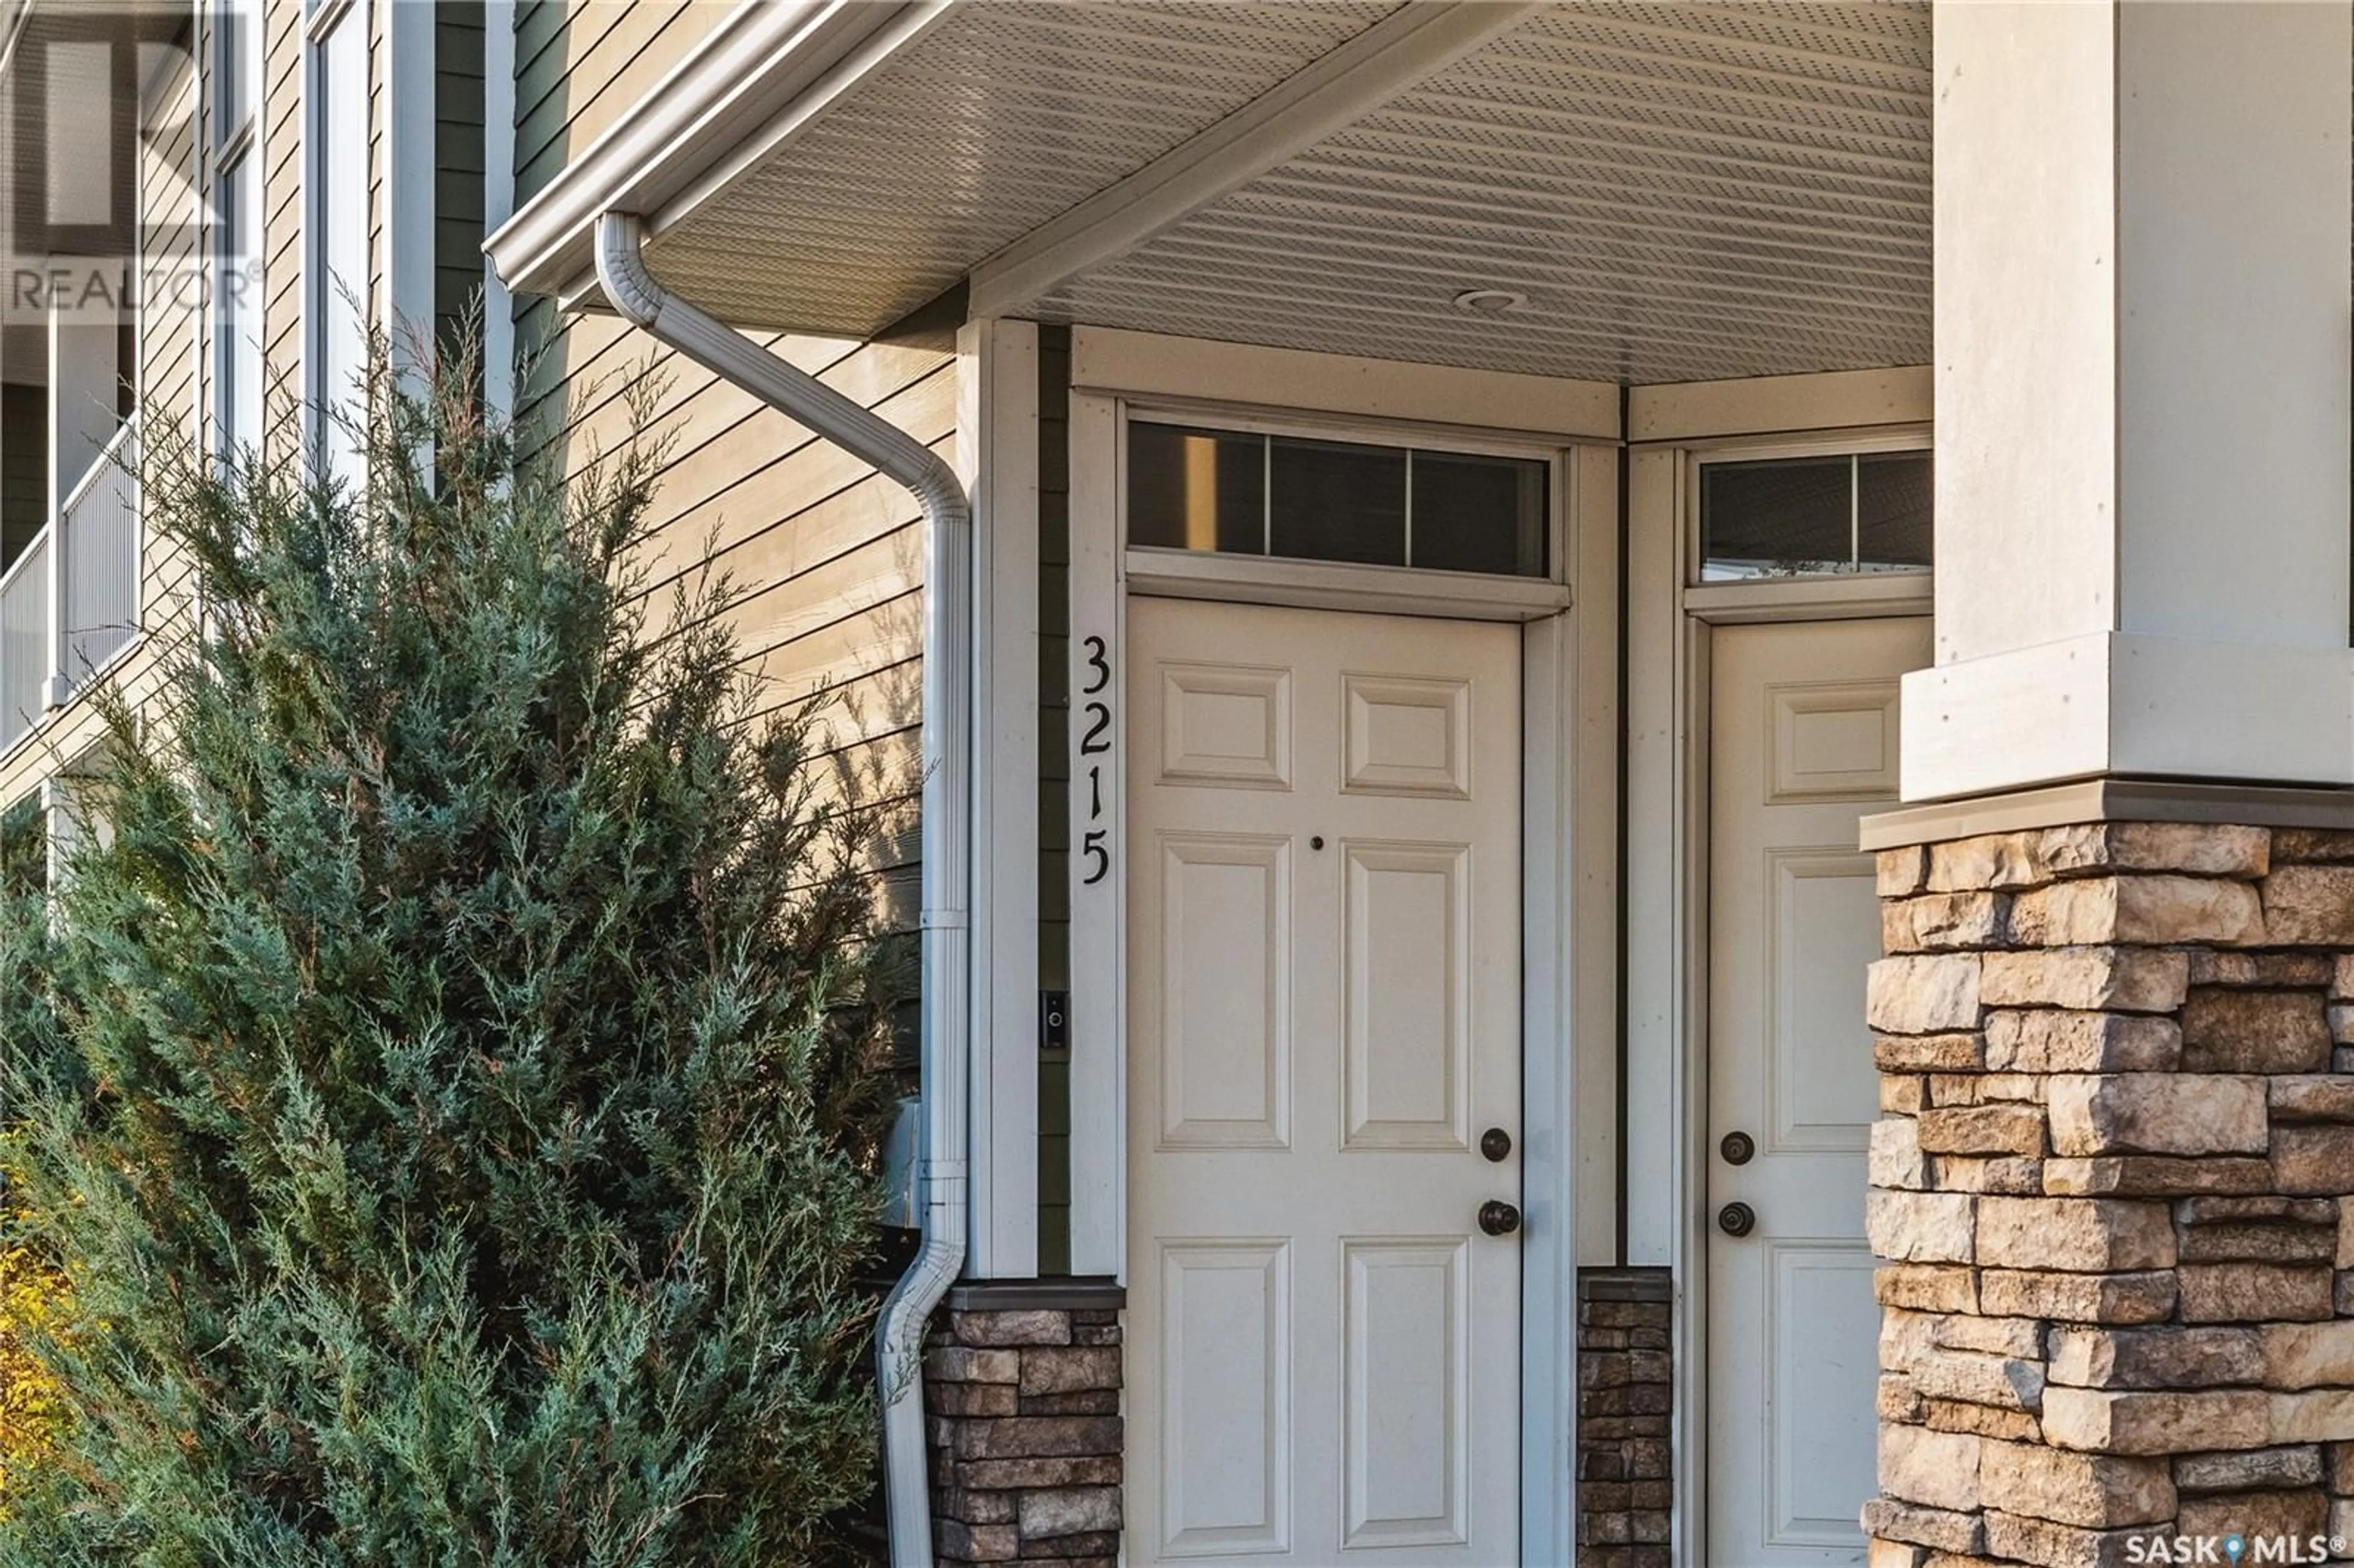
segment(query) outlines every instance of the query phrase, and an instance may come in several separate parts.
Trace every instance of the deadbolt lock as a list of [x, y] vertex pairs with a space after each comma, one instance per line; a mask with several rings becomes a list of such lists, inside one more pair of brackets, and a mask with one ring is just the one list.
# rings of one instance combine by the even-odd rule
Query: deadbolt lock
[[1747, 1164], [1755, 1155], [1755, 1146], [1753, 1138], [1745, 1132], [1736, 1130], [1726, 1134], [1721, 1141], [1720, 1148], [1722, 1156], [1727, 1163], [1737, 1166]]

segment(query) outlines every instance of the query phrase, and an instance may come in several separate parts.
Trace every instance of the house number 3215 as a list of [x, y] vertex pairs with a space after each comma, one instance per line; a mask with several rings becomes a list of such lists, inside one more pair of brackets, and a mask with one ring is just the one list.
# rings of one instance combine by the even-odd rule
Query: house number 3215
[[1085, 675], [1079, 694], [1085, 698], [1079, 719], [1083, 726], [1077, 751], [1084, 768], [1088, 810], [1080, 848], [1086, 867], [1083, 885], [1096, 885], [1108, 876], [1111, 867], [1108, 829], [1104, 824], [1103, 762], [1092, 759], [1108, 756], [1112, 748], [1113, 715], [1109, 705], [1112, 676], [1105, 638], [1090, 634], [1081, 640], [1085, 654]]

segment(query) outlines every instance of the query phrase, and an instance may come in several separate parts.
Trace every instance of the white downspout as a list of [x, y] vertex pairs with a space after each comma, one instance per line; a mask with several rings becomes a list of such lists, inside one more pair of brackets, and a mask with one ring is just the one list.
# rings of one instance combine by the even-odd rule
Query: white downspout
[[893, 1568], [930, 1568], [934, 1561], [920, 1365], [925, 1324], [963, 1266], [968, 1225], [970, 1021], [969, 1006], [971, 775], [971, 512], [970, 499], [949, 465], [901, 429], [665, 290], [652, 278], [642, 259], [643, 226], [636, 215], [608, 210], [599, 219], [596, 248], [597, 275], [612, 307], [659, 341], [770, 405], [910, 490], [922, 505], [926, 523], [921, 739], [922, 758], [920, 1066], [924, 1111], [922, 1244], [917, 1258], [886, 1299], [878, 1330], [877, 1362], [884, 1405], [886, 1492]]

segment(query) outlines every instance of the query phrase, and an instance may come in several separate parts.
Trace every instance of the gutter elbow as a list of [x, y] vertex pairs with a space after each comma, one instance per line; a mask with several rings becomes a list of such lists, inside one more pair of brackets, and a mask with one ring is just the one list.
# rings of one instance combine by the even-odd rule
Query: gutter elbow
[[668, 296], [645, 265], [642, 252], [644, 238], [643, 219], [636, 214], [608, 210], [599, 218], [595, 248], [596, 273], [603, 291], [616, 311], [640, 328], [652, 328]]

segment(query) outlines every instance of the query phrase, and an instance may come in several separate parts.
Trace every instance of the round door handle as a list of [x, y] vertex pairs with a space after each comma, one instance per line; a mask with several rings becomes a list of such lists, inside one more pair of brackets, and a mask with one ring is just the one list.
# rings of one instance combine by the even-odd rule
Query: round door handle
[[1721, 1141], [1720, 1150], [1722, 1156], [1727, 1163], [1737, 1166], [1747, 1164], [1755, 1155], [1755, 1140], [1747, 1133], [1736, 1130], [1726, 1134]]
[[1479, 1139], [1479, 1148], [1483, 1157], [1490, 1162], [1500, 1162], [1509, 1157], [1512, 1148], [1512, 1140], [1509, 1133], [1501, 1128], [1492, 1127], [1484, 1131]]
[[1746, 1202], [1734, 1202], [1726, 1204], [1718, 1212], [1717, 1222], [1719, 1228], [1729, 1236], [1739, 1237], [1748, 1235], [1755, 1228], [1757, 1220], [1755, 1211]]
[[1478, 1213], [1478, 1224], [1482, 1231], [1492, 1237], [1511, 1234], [1519, 1229], [1522, 1218], [1519, 1209], [1511, 1203], [1500, 1200], [1490, 1200], [1482, 1204]]

